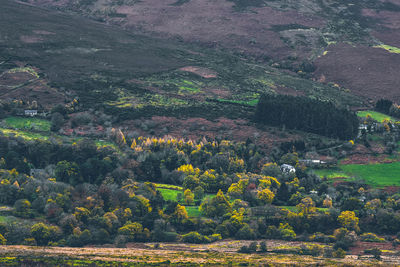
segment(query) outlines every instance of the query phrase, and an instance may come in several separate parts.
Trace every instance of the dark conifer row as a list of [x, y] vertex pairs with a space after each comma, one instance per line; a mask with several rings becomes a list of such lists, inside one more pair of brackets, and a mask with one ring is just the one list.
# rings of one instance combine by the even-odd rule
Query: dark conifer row
[[314, 100], [306, 97], [298, 97], [283, 95], [263, 95], [258, 103], [255, 115], [255, 121], [273, 126], [281, 126], [290, 129], [295, 129], [330, 137], [342, 139], [350, 139], [357, 135], [358, 129], [358, 121], [357, 116], [353, 113], [344, 109], [339, 109], [331, 103]]

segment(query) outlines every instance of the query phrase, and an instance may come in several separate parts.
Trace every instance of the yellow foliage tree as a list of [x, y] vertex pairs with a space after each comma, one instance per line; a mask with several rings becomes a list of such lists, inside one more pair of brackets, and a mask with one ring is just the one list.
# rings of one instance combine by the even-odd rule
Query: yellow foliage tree
[[305, 197], [307, 198], [303, 198], [300, 203], [296, 206], [298, 208], [299, 212], [305, 216], [310, 215], [308, 214], [316, 212], [315, 204], [311, 198], [309, 197]]
[[275, 195], [274, 194], [272, 191], [267, 188], [264, 189], [257, 192], [257, 198], [263, 202], [264, 203], [272, 203], [273, 200]]
[[346, 228], [350, 230], [360, 231], [358, 230], [360, 230], [358, 225], [359, 219], [355, 214], [354, 211], [344, 211], [338, 216], [338, 220], [341, 225]]
[[188, 205], [192, 205], [194, 201], [194, 193], [191, 193], [193, 192], [189, 189], [186, 189], [184, 192], [185, 200], [185, 204]]
[[175, 209], [175, 213], [174, 211], [173, 215], [178, 221], [180, 221], [188, 219], [188, 214], [186, 210], [185, 206], [182, 206], [178, 204]]

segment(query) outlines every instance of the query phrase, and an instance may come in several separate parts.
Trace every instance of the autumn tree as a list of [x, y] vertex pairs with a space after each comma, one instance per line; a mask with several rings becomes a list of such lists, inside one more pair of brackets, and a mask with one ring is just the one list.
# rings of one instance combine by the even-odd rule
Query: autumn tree
[[182, 206], [178, 204], [179, 205], [176, 205], [175, 211], [172, 215], [172, 216], [174, 219], [174, 221], [180, 222], [188, 219], [188, 214], [186, 210], [185, 206]]
[[265, 189], [259, 190], [257, 193], [257, 197], [262, 203], [267, 204], [273, 203], [272, 202], [273, 200], [275, 195], [274, 194], [270, 189], [266, 188]]
[[43, 245], [47, 245], [49, 241], [55, 240], [58, 237], [60, 230], [57, 226], [48, 226], [43, 223], [40, 223], [42, 222], [34, 224], [31, 228], [31, 233], [32, 237], [36, 240], [37, 244], [43, 246]]
[[302, 215], [306, 216], [312, 213], [316, 212], [315, 204], [311, 198], [309, 197], [305, 197], [307, 198], [303, 198], [300, 203], [296, 206]]
[[360, 230], [358, 225], [359, 221], [359, 218], [355, 215], [354, 211], [343, 211], [338, 217], [338, 222], [344, 227], [350, 230], [354, 230], [358, 232]]
[[79, 166], [74, 162], [69, 162], [64, 160], [57, 163], [55, 171], [55, 175], [57, 180], [60, 181], [74, 185], [81, 183], [83, 180], [79, 170]]
[[137, 239], [138, 235], [143, 232], [143, 227], [140, 223], [136, 222], [128, 222], [123, 226], [118, 229], [118, 232], [119, 234], [127, 236], [128, 240], [133, 241], [136, 239]]
[[185, 202], [186, 205], [192, 205], [194, 201], [194, 195], [190, 189], [186, 189], [184, 192]]
[[229, 212], [231, 212], [232, 209], [230, 204], [221, 190], [219, 190], [216, 196], [210, 200], [208, 198], [204, 200], [200, 207], [200, 209], [206, 216], [211, 217], [221, 216]]

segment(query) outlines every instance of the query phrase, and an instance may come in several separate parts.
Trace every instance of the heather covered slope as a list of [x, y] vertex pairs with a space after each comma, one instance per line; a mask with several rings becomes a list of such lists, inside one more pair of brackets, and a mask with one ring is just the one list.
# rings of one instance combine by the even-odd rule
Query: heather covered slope
[[[12, 1], [7, 1], [1, 5], [1, 24], [7, 26], [0, 29], [0, 49], [2, 79], [0, 83], [4, 92], [4, 99], [14, 99], [18, 97], [9, 93], [18, 85], [18, 95], [26, 101], [36, 100], [43, 106], [55, 102], [38, 94], [29, 96], [30, 88], [26, 86], [31, 83], [32, 77], [42, 81], [39, 91], [53, 91], [64, 96], [67, 102], [77, 98], [80, 104], [87, 108], [103, 108], [108, 112], [126, 119], [152, 115], [180, 115], [217, 117], [227, 114], [235, 117], [250, 117], [260, 95], [264, 93], [281, 93], [297, 95], [306, 95], [314, 98], [333, 101], [339, 105], [360, 106], [361, 102], [340, 88], [329, 85], [325, 85], [267, 66], [255, 63], [247, 59], [223, 52], [174, 41], [132, 34], [119, 28], [72, 15], [65, 14]], [[18, 84], [11, 83], [18, 78]]]
[[[276, 1], [260, 0], [247, 1], [235, 0], [205, 1], [201, 0], [135, 1], [128, 0], [118, 1], [100, 0], [75, 1], [28, 0], [33, 4], [76, 12], [103, 21], [115, 24], [134, 32], [140, 32], [165, 38], [172, 37], [190, 43], [196, 43], [209, 47], [233, 50], [237, 52], [251, 55], [272, 65], [295, 71], [315, 71], [314, 78], [322, 82], [333, 82], [368, 100], [376, 100], [377, 95], [397, 100], [400, 98], [399, 81], [396, 72], [400, 63], [400, 56], [393, 52], [400, 44], [399, 17], [400, 5], [399, 1], [373, 0], [356, 2], [323, 0], [324, 1], [304, 0], [299, 1], [283, 0]], [[304, 63], [314, 62], [316, 68], [304, 68]], [[384, 49], [386, 44], [393, 47], [392, 52]], [[325, 52], [331, 50], [334, 54], [335, 60], [330, 55]], [[352, 50], [343, 44], [350, 43]], [[372, 60], [378, 63], [371, 64]], [[343, 65], [335, 61], [343, 62]]]

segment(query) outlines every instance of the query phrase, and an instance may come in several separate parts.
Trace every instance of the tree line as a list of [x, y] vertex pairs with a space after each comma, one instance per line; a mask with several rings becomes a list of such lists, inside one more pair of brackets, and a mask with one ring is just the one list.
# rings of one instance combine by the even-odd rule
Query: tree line
[[312, 99], [305, 97], [299, 97], [284, 95], [262, 95], [256, 109], [255, 118], [257, 122], [274, 126], [278, 126], [290, 129], [294, 129], [317, 134], [329, 137], [343, 139], [351, 139], [357, 135], [358, 131], [358, 119], [355, 114], [345, 109], [341, 109], [329, 102], [325, 102]]

